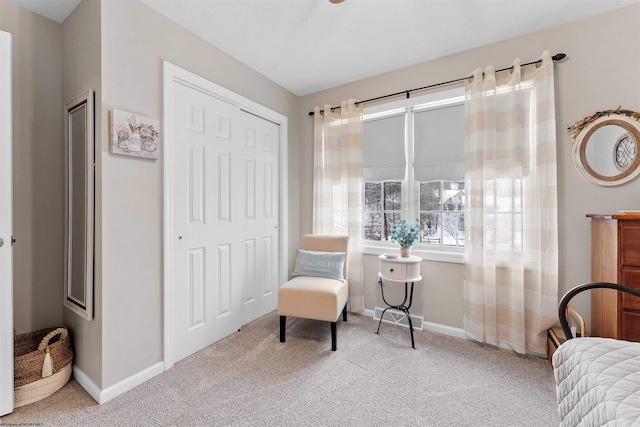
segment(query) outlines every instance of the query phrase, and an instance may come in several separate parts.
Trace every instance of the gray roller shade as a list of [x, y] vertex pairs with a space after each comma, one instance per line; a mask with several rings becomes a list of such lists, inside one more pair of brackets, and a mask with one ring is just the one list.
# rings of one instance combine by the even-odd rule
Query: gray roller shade
[[464, 104], [451, 106], [414, 113], [414, 171], [416, 181], [424, 182], [438, 180], [458, 181], [464, 179], [465, 166], [464, 151], [465, 136], [464, 132], [465, 110]]
[[363, 122], [363, 179], [367, 181], [404, 180], [406, 168], [405, 143], [405, 115], [387, 117]]

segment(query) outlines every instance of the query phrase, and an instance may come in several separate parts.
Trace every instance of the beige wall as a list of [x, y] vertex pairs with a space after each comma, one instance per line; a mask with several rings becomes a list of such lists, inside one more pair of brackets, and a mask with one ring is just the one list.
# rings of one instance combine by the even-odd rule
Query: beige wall
[[[414, 298], [410, 313], [420, 316], [424, 315], [425, 321], [462, 329], [463, 301], [462, 297], [464, 276], [464, 269], [461, 264], [437, 262], [433, 261], [422, 261], [421, 266], [421, 275], [426, 279], [414, 286]], [[377, 255], [364, 255], [363, 260], [365, 291], [365, 307], [372, 310], [375, 306], [386, 307], [381, 296], [380, 287], [378, 283], [379, 260]], [[385, 283], [385, 299], [392, 304], [400, 304], [404, 297], [404, 288], [403, 284]]]
[[[108, 151], [108, 112], [114, 107], [162, 120], [162, 60], [167, 60], [289, 117], [294, 117], [298, 110], [296, 96], [137, 1], [115, 1], [83, 0], [62, 25], [16, 6], [8, 0], [0, 0], [0, 28], [13, 34], [14, 48], [14, 228], [18, 243], [15, 249], [15, 323], [18, 333], [63, 323], [63, 214], [62, 105], [89, 88], [96, 92], [96, 160], [95, 319], [85, 321], [69, 310], [64, 310], [64, 324], [71, 330], [76, 350], [75, 364], [100, 388], [104, 389], [162, 360], [162, 163], [111, 155]], [[295, 120], [290, 120], [288, 129], [289, 209], [289, 261], [293, 258], [299, 238], [298, 133]]]
[[[567, 52], [569, 58], [556, 68], [560, 219], [560, 292], [589, 279], [589, 224], [584, 214], [640, 207], [640, 180], [615, 188], [597, 187], [580, 178], [571, 164], [569, 139], [564, 130], [566, 124], [600, 110], [619, 106], [640, 111], [640, 85], [636, 75], [640, 67], [640, 53], [638, 45], [640, 9], [638, 5], [371, 78], [299, 98], [136, 1], [112, 1], [84, 0], [63, 26], [17, 7], [7, 0], [0, 0], [0, 28], [14, 35], [14, 228], [18, 241], [15, 251], [15, 298], [16, 328], [21, 332], [62, 322], [62, 103], [89, 88], [96, 90], [96, 319], [88, 323], [65, 311], [64, 320], [76, 336], [77, 362], [94, 383], [104, 389], [162, 360], [162, 163], [110, 155], [108, 151], [108, 110], [116, 108], [162, 119], [162, 62], [163, 58], [289, 117], [289, 239], [291, 260], [301, 232], [311, 232], [312, 154], [312, 120], [306, 115], [315, 105], [336, 104], [348, 97], [363, 99], [463, 76], [482, 64], [509, 65], [517, 55], [526, 61], [537, 57], [545, 49]], [[416, 291], [415, 313], [434, 323], [462, 327], [463, 265], [423, 261], [422, 269], [428, 279]], [[381, 304], [376, 284], [377, 258], [365, 256], [366, 308]]]
[[61, 146], [62, 137], [61, 64], [61, 32], [59, 24], [16, 6], [8, 0], [0, 0], [0, 29], [12, 34], [13, 48], [13, 231], [17, 240], [14, 250], [14, 327], [19, 334], [47, 327], [61, 325], [63, 320], [62, 299], [63, 267], [62, 155]]
[[[83, 0], [62, 24], [62, 99], [64, 104], [90, 89], [95, 91], [95, 135], [100, 135], [102, 130], [101, 115], [101, 102], [102, 98], [101, 79], [100, 0]], [[90, 322], [68, 309], [64, 308], [64, 325], [70, 330], [75, 351], [74, 364], [86, 374], [99, 388], [102, 384], [102, 299], [100, 246], [96, 246], [95, 258], [96, 262], [94, 267], [96, 280], [94, 287], [94, 319]], [[96, 224], [100, 224], [101, 218], [100, 200], [96, 200], [95, 219]], [[99, 160], [96, 165], [96, 188], [101, 184], [101, 165]], [[96, 152], [100, 151], [100, 138], [96, 138]], [[95, 227], [99, 232], [101, 227]]]
[[[162, 120], [163, 66], [164, 59], [289, 117], [297, 114], [297, 97], [156, 12], [140, 2], [127, 0], [102, 2], [102, 68], [103, 100], [101, 144], [102, 184], [97, 192], [102, 204], [102, 242], [97, 242], [102, 248], [103, 342], [103, 386], [107, 387], [158, 362], [163, 361], [162, 260], [163, 194], [161, 161], [149, 161], [108, 154], [108, 111], [115, 108]], [[298, 189], [295, 184], [289, 190], [292, 248], [297, 247]], [[291, 183], [296, 183], [297, 131], [293, 119], [289, 124], [290, 170]]]
[[[475, 67], [493, 64], [499, 67], [509, 66], [517, 56], [526, 61], [535, 60], [543, 50], [566, 53], [569, 57], [556, 67], [556, 100], [559, 212], [560, 260], [560, 296], [571, 287], [590, 280], [590, 222], [584, 217], [588, 213], [610, 213], [622, 209], [637, 209], [640, 205], [640, 180], [615, 188], [598, 187], [581, 178], [574, 169], [571, 159], [571, 142], [565, 131], [567, 124], [604, 109], [625, 108], [640, 111], [640, 78], [640, 45], [635, 42], [640, 36], [640, 4], [560, 26], [370, 78], [303, 97], [298, 115], [301, 135], [304, 141], [301, 148], [301, 233], [311, 232], [312, 148], [312, 120], [306, 115], [316, 105], [330, 104], [337, 105], [344, 98], [364, 99], [449, 80], [469, 75]], [[464, 268], [462, 264], [423, 262], [422, 268], [425, 278], [422, 289], [418, 289], [415, 314], [424, 315], [425, 320], [455, 327], [462, 327]], [[365, 256], [366, 307], [370, 309], [380, 304], [375, 278], [378, 266], [374, 256]], [[576, 306], [589, 319], [587, 298], [580, 298]]]

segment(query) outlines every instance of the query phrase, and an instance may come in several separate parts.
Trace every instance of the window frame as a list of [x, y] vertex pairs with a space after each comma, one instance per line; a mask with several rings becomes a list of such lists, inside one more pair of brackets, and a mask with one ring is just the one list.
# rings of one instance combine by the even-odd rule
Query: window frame
[[[405, 153], [407, 164], [405, 176], [401, 183], [401, 217], [411, 222], [420, 217], [419, 194], [419, 183], [415, 180], [413, 167], [414, 149], [414, 123], [414, 113], [449, 105], [456, 105], [465, 103], [465, 91], [463, 86], [416, 97], [363, 108], [363, 123], [377, 118], [395, 116], [405, 114]], [[412, 254], [420, 257], [425, 260], [455, 263], [464, 263], [464, 247], [428, 246], [423, 244], [418, 247], [412, 249]], [[363, 254], [378, 255], [399, 249], [399, 245], [393, 242], [368, 240], [364, 240], [364, 220], [363, 223], [362, 233], [363, 239]], [[363, 198], [365, 183], [363, 179]], [[363, 204], [363, 221], [365, 212]], [[370, 182], [385, 182], [383, 181], [366, 181]]]

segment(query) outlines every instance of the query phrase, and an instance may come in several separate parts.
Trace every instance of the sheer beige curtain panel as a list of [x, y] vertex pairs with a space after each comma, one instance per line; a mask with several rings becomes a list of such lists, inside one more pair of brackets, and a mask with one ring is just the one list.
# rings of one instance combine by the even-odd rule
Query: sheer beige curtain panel
[[558, 289], [557, 172], [554, 85], [554, 65], [549, 52], [544, 51], [540, 65], [521, 68], [519, 59], [514, 62], [512, 70], [496, 74], [494, 66], [475, 70], [472, 79], [466, 85], [465, 130], [465, 179], [466, 227], [464, 305], [464, 331], [476, 340], [496, 345], [505, 343], [519, 353], [546, 353], [546, 329], [557, 322]]
[[362, 159], [362, 103], [358, 107], [352, 99], [341, 102], [341, 108], [333, 111], [330, 105], [325, 105], [323, 114], [320, 107], [315, 107], [314, 122], [314, 184], [313, 207], [313, 234], [349, 235], [348, 266], [349, 296], [349, 310], [356, 313], [365, 309], [362, 264], [362, 230], [363, 200]]

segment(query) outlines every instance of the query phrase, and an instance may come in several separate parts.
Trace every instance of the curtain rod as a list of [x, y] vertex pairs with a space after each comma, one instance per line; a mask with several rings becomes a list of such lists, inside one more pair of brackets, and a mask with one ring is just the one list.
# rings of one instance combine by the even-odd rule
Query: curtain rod
[[[465, 77], [421, 87], [394, 93], [356, 102], [355, 105], [371, 102], [391, 97], [402, 95], [406, 95], [407, 100], [410, 96], [410, 93], [455, 83], [463, 81], [472, 78], [472, 76], [467, 76]], [[552, 56], [553, 61], [559, 61], [565, 58], [567, 54], [559, 53]], [[539, 60], [522, 64], [521, 67], [542, 63], [542, 59]], [[496, 72], [501, 72], [513, 69], [513, 66], [496, 70]], [[340, 109], [340, 105], [335, 107], [331, 107], [331, 110]], [[314, 111], [309, 112], [309, 116], [314, 116]], [[324, 112], [324, 110], [320, 110], [320, 114]]]

